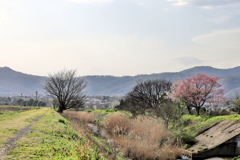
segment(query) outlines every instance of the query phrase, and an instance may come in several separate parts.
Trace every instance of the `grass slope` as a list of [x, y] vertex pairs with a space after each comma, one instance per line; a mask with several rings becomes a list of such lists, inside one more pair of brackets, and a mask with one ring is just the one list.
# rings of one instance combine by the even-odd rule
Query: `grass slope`
[[79, 159], [84, 160], [91, 159], [95, 160], [96, 159], [105, 159], [100, 155], [99, 155], [97, 147], [90, 146], [89, 142], [82, 136], [77, 133], [72, 127], [69, 121], [68, 121], [62, 117], [58, 113], [53, 110], [49, 110], [31, 129], [32, 129], [31, 133], [26, 136], [17, 143], [17, 147], [10, 152], [7, 159], [68, 159], [75, 160]]
[[239, 121], [240, 123], [240, 115], [234, 114], [235, 115], [218, 116], [214, 116], [198, 115], [200, 116], [192, 115], [184, 115], [183, 118], [185, 120], [186, 124], [184, 130], [185, 131], [190, 135], [194, 136], [198, 133], [205, 129], [210, 127], [215, 124], [224, 120], [230, 120]]

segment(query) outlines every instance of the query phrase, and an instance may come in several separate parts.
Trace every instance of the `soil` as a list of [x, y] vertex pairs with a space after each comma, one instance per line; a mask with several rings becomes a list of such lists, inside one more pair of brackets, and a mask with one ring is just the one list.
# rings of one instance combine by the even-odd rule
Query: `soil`
[[[27, 108], [13, 107], [3, 107], [5, 108], [0, 108], [0, 111], [5, 112], [9, 112], [18, 111], [23, 110], [21, 111], [26, 111], [31, 110], [31, 108]], [[8, 119], [11, 119], [9, 118], [5, 119], [0, 120], [0, 121], [4, 121]], [[16, 116], [11, 116], [11, 118], [14, 117]]]
[[10, 151], [16, 147], [16, 143], [15, 142], [19, 140], [26, 135], [30, 133], [31, 129], [31, 126], [35, 124], [40, 118], [44, 116], [46, 112], [45, 113], [38, 117], [33, 120], [32, 123], [21, 130], [20, 130], [16, 133], [15, 133], [14, 137], [9, 139], [3, 146], [0, 151], [0, 160], [4, 160], [4, 159], [7, 155], [9, 151]]
[[21, 107], [23, 108], [19, 107], [2, 107], [1, 106], [0, 111], [20, 111], [21, 110], [26, 111], [31, 109], [32, 108], [27, 108]]
[[188, 149], [192, 150], [190, 151], [195, 150], [192, 152], [195, 152], [202, 149], [207, 148], [209, 149], [224, 142], [229, 139], [239, 134], [240, 134], [240, 122], [236, 121], [229, 120], [225, 120], [212, 127], [206, 131], [196, 137], [197, 142], [198, 140], [197, 144]]

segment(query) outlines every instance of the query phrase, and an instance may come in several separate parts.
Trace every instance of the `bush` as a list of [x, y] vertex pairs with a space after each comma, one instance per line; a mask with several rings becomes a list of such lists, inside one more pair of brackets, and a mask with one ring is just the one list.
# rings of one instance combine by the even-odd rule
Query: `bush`
[[74, 111], [64, 111], [62, 114], [62, 116], [70, 120], [74, 120], [83, 124], [89, 123], [93, 123], [94, 122], [96, 118], [94, 114], [95, 113], [90, 112], [90, 113], [83, 111], [78, 112]]
[[160, 121], [159, 119], [156, 119], [148, 117], [139, 116], [135, 119], [132, 119], [131, 126], [131, 130], [130, 128], [128, 135], [114, 137], [115, 142], [118, 143], [124, 154], [124, 155], [129, 157], [132, 159], [173, 159], [175, 160], [177, 156], [181, 154], [181, 151], [178, 144], [174, 144], [172, 135], [164, 129], [164, 127]]
[[66, 124], [70, 124], [70, 122], [65, 119], [59, 119], [58, 121], [61, 123]]
[[238, 156], [233, 158], [232, 160], [239, 160], [240, 159], [240, 155]]
[[196, 142], [196, 140], [194, 136], [188, 134], [183, 132], [178, 132], [180, 133], [175, 134], [175, 141], [179, 140], [178, 139], [182, 141], [182, 143], [187, 144], [188, 144], [189, 147], [195, 144]]
[[222, 111], [218, 114], [221, 115], [230, 115], [230, 113], [226, 110], [225, 109], [221, 110]]
[[109, 113], [117, 112], [117, 110], [113, 109], [107, 109], [105, 110], [108, 114]]
[[105, 119], [104, 125], [106, 128], [111, 130], [115, 133], [124, 133], [128, 131], [131, 127], [131, 123], [127, 116], [127, 115], [121, 113], [115, 112], [117, 113], [112, 113], [108, 115], [106, 121]]

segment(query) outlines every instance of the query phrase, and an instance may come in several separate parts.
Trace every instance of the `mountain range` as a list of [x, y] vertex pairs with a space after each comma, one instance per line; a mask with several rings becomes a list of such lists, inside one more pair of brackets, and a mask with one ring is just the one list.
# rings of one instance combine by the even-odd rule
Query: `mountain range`
[[[146, 75], [126, 76], [119, 77], [111, 76], [98, 76], [100, 75], [92, 76], [82, 76], [88, 83], [87, 88], [86, 86], [86, 91], [88, 95], [123, 95], [129, 91], [135, 85], [137, 80], [157, 79], [162, 78], [173, 81], [192, 77], [193, 75], [197, 75], [198, 73], [202, 73], [206, 74], [210, 76], [218, 76], [221, 78], [218, 83], [222, 84], [222, 88], [226, 90], [225, 95], [228, 98], [234, 97], [237, 91], [240, 93], [240, 66], [234, 68], [226, 69], [219, 69], [208, 66], [200, 66], [188, 69], [178, 72], [172, 72], [158, 73]], [[27, 74], [15, 71], [8, 67], [0, 67], [0, 95], [19, 95], [22, 93], [25, 95], [33, 95], [36, 90], [41, 94], [45, 94], [44, 93], [41, 87], [44, 83], [44, 82], [47, 77]]]

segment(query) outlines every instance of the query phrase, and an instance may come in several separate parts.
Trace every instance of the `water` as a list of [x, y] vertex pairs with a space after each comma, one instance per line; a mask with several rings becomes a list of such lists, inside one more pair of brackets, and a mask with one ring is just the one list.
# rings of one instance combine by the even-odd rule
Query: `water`
[[110, 143], [114, 141], [110, 138], [110, 133], [105, 130], [106, 129], [101, 128], [94, 124], [88, 124], [89, 127], [93, 129], [92, 130], [93, 134], [97, 136], [98, 137], [103, 137], [108, 141], [106, 142]]
[[[114, 136], [114, 134], [110, 133], [106, 130], [103, 128], [96, 126], [98, 125], [92, 124], [88, 124], [89, 127], [92, 128], [92, 132], [95, 136], [100, 137], [102, 137], [106, 139], [108, 143], [112, 143], [114, 141], [111, 138], [111, 136]], [[212, 157], [214, 158], [204, 159], [207, 160], [225, 160], [225, 158], [216, 157]], [[182, 155], [181, 160], [190, 160], [190, 158], [184, 155]]]

